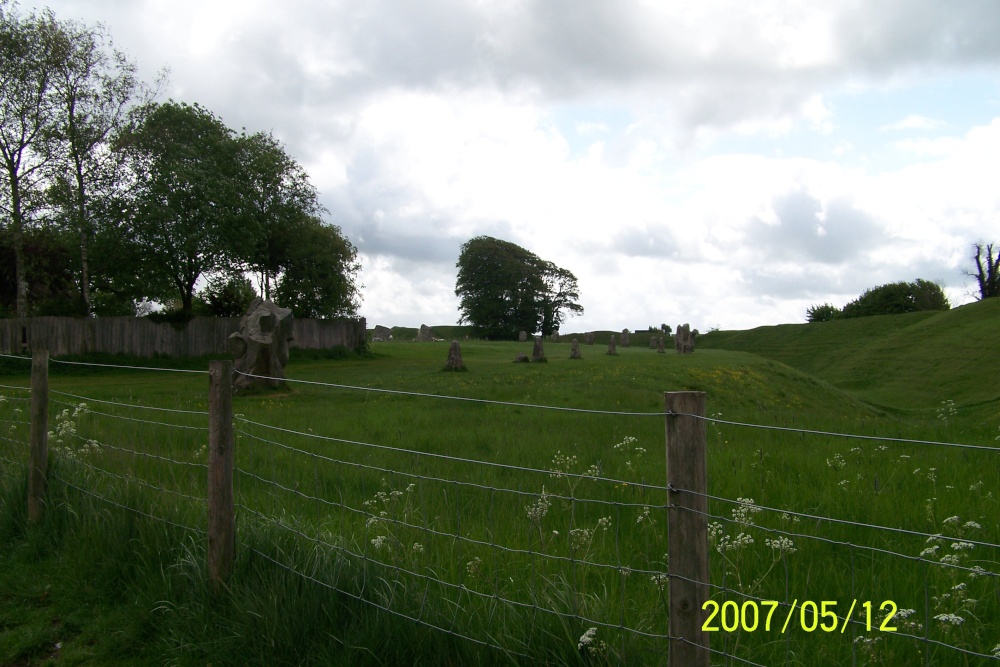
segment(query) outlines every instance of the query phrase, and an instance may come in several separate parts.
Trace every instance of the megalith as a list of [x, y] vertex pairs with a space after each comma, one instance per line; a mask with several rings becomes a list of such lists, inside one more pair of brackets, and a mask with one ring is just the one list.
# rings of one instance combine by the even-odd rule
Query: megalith
[[626, 348], [630, 347], [630, 333], [627, 327], [622, 330], [620, 341], [620, 345]]
[[594, 343], [594, 334], [593, 332], [589, 332], [585, 334], [585, 344], [588, 345], [593, 345]]
[[450, 371], [460, 371], [465, 370], [463, 363], [460, 345], [457, 340], [453, 340], [451, 343], [448, 354], [445, 370]]
[[392, 340], [392, 334], [390, 328], [380, 325], [376, 325], [373, 332], [372, 337], [372, 342], [386, 342]]
[[689, 354], [694, 352], [694, 348], [695, 332], [691, 331], [689, 324], [678, 325], [675, 335], [675, 349], [677, 353], [684, 354]]
[[519, 332], [518, 338], [518, 342], [526, 342], [527, 340], [527, 332], [523, 330]]
[[570, 354], [570, 359], [581, 359], [582, 357], [579, 348], [579, 344], [578, 339], [574, 338], [572, 341], [571, 353]]
[[237, 390], [260, 386], [276, 388], [284, 385], [284, 367], [288, 361], [288, 346], [293, 337], [293, 317], [291, 309], [279, 307], [272, 302], [256, 297], [249, 306], [246, 315], [241, 319], [238, 331], [230, 335], [228, 339], [230, 349], [235, 358], [233, 388]]
[[546, 362], [547, 360], [544, 353], [542, 341], [542, 337], [537, 335], [534, 339], [534, 344], [532, 356], [532, 361], [537, 362]]
[[428, 325], [421, 324], [419, 331], [416, 338], [416, 342], [429, 342], [434, 340], [435, 336], [433, 331]]
[[617, 355], [615, 337], [612, 333], [609, 343], [607, 353], [609, 355]]

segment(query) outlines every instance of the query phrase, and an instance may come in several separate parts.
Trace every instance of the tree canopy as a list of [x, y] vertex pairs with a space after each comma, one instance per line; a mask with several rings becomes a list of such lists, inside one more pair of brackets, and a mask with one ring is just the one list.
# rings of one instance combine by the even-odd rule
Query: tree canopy
[[978, 300], [1000, 296], [1000, 253], [994, 254], [994, 243], [986, 244], [980, 241], [972, 245], [976, 253], [971, 257], [976, 267], [976, 272], [967, 272], [967, 275], [976, 279], [979, 293]]
[[112, 315], [135, 313], [140, 304], [157, 303], [182, 310], [183, 314], [232, 312], [255, 290], [247, 278], [253, 276], [261, 294], [293, 309], [297, 316], [343, 316], [356, 314], [359, 298], [357, 251], [337, 226], [325, 223], [317, 192], [304, 169], [270, 133], [235, 133], [207, 108], [183, 102], [154, 103], [155, 91], [137, 78], [137, 67], [114, 46], [104, 27], [57, 20], [50, 10], [22, 15], [13, 0], [0, 0], [0, 252], [8, 261], [0, 272], [0, 314]]
[[949, 310], [950, 304], [942, 289], [938, 284], [922, 279], [918, 279], [912, 282], [901, 281], [870, 288], [840, 309], [830, 304], [814, 305], [807, 310], [807, 322], [816, 322], [878, 315], [893, 314], [932, 310]]
[[488, 236], [478, 236], [464, 243], [457, 263], [458, 273], [455, 292], [460, 298], [460, 323], [471, 323], [479, 335], [494, 339], [515, 339], [520, 331], [539, 332], [548, 336], [559, 329], [565, 313], [580, 314], [585, 309], [577, 303], [579, 297], [576, 277], [571, 272], [556, 265], [515, 244]]

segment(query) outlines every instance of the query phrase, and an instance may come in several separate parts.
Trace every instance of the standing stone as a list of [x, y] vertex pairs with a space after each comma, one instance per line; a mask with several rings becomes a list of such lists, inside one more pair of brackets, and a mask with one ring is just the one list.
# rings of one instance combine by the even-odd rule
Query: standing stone
[[460, 371], [465, 370], [462, 358], [460, 345], [457, 340], [453, 340], [450, 346], [445, 370], [450, 371]]
[[380, 325], [376, 325], [373, 332], [372, 339], [373, 342], [386, 342], [392, 340], [392, 334], [390, 328]]
[[519, 334], [518, 338], [518, 342], [526, 342], [527, 340], [527, 332], [523, 331], [520, 331]]
[[435, 336], [433, 330], [429, 327], [422, 324], [420, 327], [416, 340], [419, 342], [429, 342], [434, 340]]
[[664, 342], [664, 335], [657, 338], [656, 352], [661, 354], [665, 353]]
[[581, 359], [582, 357], [579, 348], [579, 344], [578, 339], [574, 338], [572, 341], [572, 345], [571, 350], [570, 359]]
[[528, 363], [529, 359], [526, 354], [522, 353], [518, 353], [515, 358], [514, 363]]
[[652, 349], [656, 349], [657, 345], [658, 337], [654, 336], [651, 336], [649, 340], [649, 348]]
[[[288, 344], [292, 340], [293, 318], [292, 311], [256, 296], [250, 304], [246, 315], [241, 319], [238, 331], [228, 337], [229, 348], [235, 356], [233, 390], [240, 390], [255, 386], [278, 388], [284, 385], [284, 367], [288, 361]], [[261, 377], [250, 377], [244, 374], [256, 375]]]
[[585, 334], [585, 344], [588, 345], [593, 345], [594, 343], [594, 333], [590, 332], [589, 332]]
[[560, 332], [556, 331], [552, 333], [551, 339], [553, 343], [558, 343], [559, 341], [559, 333]]
[[615, 336], [612, 334], [610, 338], [609, 344], [607, 352], [608, 355], [617, 355], [616, 346]]
[[686, 323], [678, 326], [675, 335], [675, 349], [678, 354], [690, 354], [694, 352], [694, 345], [695, 333], [690, 330], [690, 325]]
[[537, 362], [546, 362], [547, 360], [544, 353], [541, 336], [536, 336], [534, 339], [534, 344], [532, 356], [532, 361]]

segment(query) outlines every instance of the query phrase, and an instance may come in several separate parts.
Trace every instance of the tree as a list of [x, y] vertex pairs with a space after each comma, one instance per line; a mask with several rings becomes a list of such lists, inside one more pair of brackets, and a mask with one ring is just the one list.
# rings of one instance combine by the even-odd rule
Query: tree
[[830, 321], [841, 316], [840, 310], [831, 304], [826, 303], [821, 305], [812, 305], [807, 310], [807, 322], [811, 323], [816, 322]]
[[296, 318], [326, 318], [354, 316], [357, 312], [359, 291], [355, 278], [360, 266], [357, 260], [357, 250], [341, 232], [339, 227], [326, 224], [317, 217], [307, 217], [295, 226], [295, 230], [289, 241], [287, 260], [275, 289], [275, 301], [280, 305], [291, 309]]
[[260, 293], [264, 299], [271, 299], [281, 273], [287, 270], [294, 254], [294, 240], [304, 226], [308, 226], [323, 210], [318, 200], [318, 194], [305, 171], [285, 150], [283, 145], [270, 134], [256, 133], [240, 136], [238, 140], [239, 177], [243, 202], [242, 206], [247, 232], [253, 240], [244, 268], [256, 276]]
[[55, 23], [51, 12], [47, 9], [40, 17], [32, 13], [24, 19], [13, 13], [9, 1], [0, 0], [0, 214], [5, 220], [13, 250], [15, 267], [16, 313], [18, 317], [27, 317], [28, 287], [25, 260], [25, 234], [27, 229], [37, 222], [43, 208], [46, 171], [51, 161], [50, 138], [54, 109], [50, 92], [52, 75], [51, 46]]
[[134, 183], [128, 208], [130, 213], [128, 241], [142, 249], [138, 269], [147, 289], [146, 296], [165, 302], [171, 294], [179, 298], [183, 312], [191, 315], [195, 285], [203, 274], [228, 271], [249, 255], [250, 240], [240, 229], [240, 185], [238, 177], [237, 144], [230, 129], [209, 111], [198, 105], [171, 102], [153, 106], [138, 127], [122, 136], [119, 144], [127, 159]]
[[933, 282], [919, 279], [913, 282], [900, 281], [868, 289], [856, 299], [846, 304], [840, 312], [841, 318], [850, 318], [889, 314], [895, 314], [927, 310], [946, 310], [951, 307], [941, 287]]
[[458, 273], [455, 292], [460, 298], [460, 323], [471, 323], [482, 337], [498, 339], [516, 339], [519, 331], [535, 332], [541, 330], [546, 336], [559, 328], [563, 316], [563, 309], [575, 314], [583, 313], [583, 308], [575, 300], [579, 298], [576, 278], [572, 273], [540, 258], [531, 252], [512, 243], [486, 236], [478, 236], [463, 244], [457, 265]]
[[51, 187], [51, 199], [59, 211], [62, 224], [79, 238], [80, 298], [83, 314], [92, 312], [90, 246], [96, 230], [96, 220], [104, 203], [119, 184], [118, 153], [108, 149], [113, 134], [122, 132], [128, 120], [130, 106], [148, 104], [153, 94], [136, 76], [136, 66], [120, 51], [113, 48], [110, 38], [102, 26], [86, 27], [73, 21], [58, 23], [53, 35], [51, 93], [55, 106], [54, 131], [57, 172]]
[[983, 242], [974, 243], [975, 253], [972, 258], [976, 267], [976, 273], [966, 272], [966, 274], [976, 279], [979, 291], [979, 300], [1000, 296], [1000, 251], [994, 258], [994, 244], [990, 243], [985, 248], [985, 257]]

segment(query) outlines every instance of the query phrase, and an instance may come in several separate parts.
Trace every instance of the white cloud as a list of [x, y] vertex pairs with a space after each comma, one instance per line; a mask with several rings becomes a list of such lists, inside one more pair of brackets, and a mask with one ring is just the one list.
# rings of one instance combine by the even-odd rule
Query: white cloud
[[881, 126], [879, 130], [883, 132], [892, 131], [917, 130], [929, 130], [939, 128], [948, 124], [944, 121], [916, 114], [912, 114], [894, 123]]

